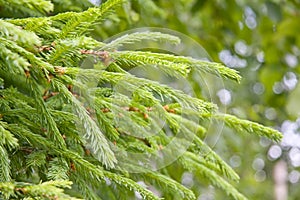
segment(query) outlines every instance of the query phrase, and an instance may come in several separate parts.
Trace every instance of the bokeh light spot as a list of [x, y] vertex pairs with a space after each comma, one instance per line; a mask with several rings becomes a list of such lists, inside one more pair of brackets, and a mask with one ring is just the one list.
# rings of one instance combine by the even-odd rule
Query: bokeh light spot
[[276, 145], [272, 145], [269, 150], [268, 153], [268, 157], [269, 155], [270, 160], [274, 160], [278, 158], [282, 155], [282, 150], [280, 146]]

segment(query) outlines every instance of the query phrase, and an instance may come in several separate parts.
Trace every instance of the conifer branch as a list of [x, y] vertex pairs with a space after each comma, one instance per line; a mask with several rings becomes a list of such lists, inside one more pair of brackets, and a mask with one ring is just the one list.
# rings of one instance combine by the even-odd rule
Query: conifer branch
[[177, 77], [185, 77], [189, 74], [190, 70], [190, 66], [183, 63], [176, 63], [171, 61], [165, 60], [164, 59], [164, 53], [163, 55], [162, 53], [160, 58], [154, 58], [149, 55], [148, 56], [149, 52], [148, 53], [144, 52], [132, 51], [133, 52], [125, 51], [116, 51], [118, 52], [114, 52], [110, 53], [110, 54], [114, 60], [116, 60], [117, 64], [121, 65], [121, 67], [123, 63], [123, 66], [127, 64], [127, 65], [136, 67], [143, 66], [149, 67], [149, 64], [151, 67], [151, 65], [159, 68], [164, 71], [169, 75]]
[[66, 99], [68, 103], [72, 103], [75, 112], [78, 116], [84, 128], [83, 138], [87, 143], [89, 149], [90, 147], [96, 158], [98, 158], [106, 167], [110, 168], [114, 168], [114, 164], [116, 163], [116, 160], [114, 155], [110, 148], [108, 143], [102, 132], [100, 130], [96, 123], [88, 114], [86, 110], [80, 103], [60, 81], [56, 79], [53, 79], [51, 83], [52, 83], [53, 88], [62, 93]]
[[70, 39], [55, 40], [55, 45], [52, 49], [51, 47], [50, 50], [46, 55], [47, 61], [53, 65], [58, 66], [74, 66], [78, 65], [79, 61], [82, 60], [81, 49], [92, 49], [103, 45], [103, 44], [89, 37], [81, 36], [82, 37], [78, 37]]
[[84, 70], [76, 68], [64, 68], [64, 74], [75, 77], [78, 73], [81, 76], [85, 76], [91, 79], [98, 78], [99, 82], [106, 82], [115, 85], [122, 83], [122, 87], [126, 88], [126, 87], [133, 91], [137, 90], [140, 86], [139, 83], [142, 83], [143, 88], [148, 91], [155, 92], [161, 96], [161, 101], [164, 101], [164, 99], [170, 99], [176, 102], [181, 104], [185, 107], [194, 109], [200, 113], [205, 113], [214, 112], [216, 109], [216, 105], [209, 102], [206, 102], [200, 99], [192, 97], [186, 94], [179, 90], [174, 89], [170, 87], [151, 80], [136, 77], [127, 73], [126, 74], [120, 73], [111, 72], [99, 70], [87, 69]]
[[[166, 190], [169, 190], [175, 193], [178, 193], [181, 197], [183, 199], [193, 200], [196, 199], [195, 194], [190, 190], [174, 180], [169, 177], [157, 172], [152, 171], [144, 169], [142, 169], [140, 170], [144, 172], [141, 174], [132, 174], [130, 175], [137, 178], [135, 179], [140, 179], [141, 176], [146, 178], [145, 179], [145, 180], [149, 180], [152, 182], [157, 184], [161, 187], [166, 187]], [[141, 167], [134, 165], [131, 166], [127, 166], [127, 167], [131, 167], [132, 169], [139, 168]]]
[[191, 171], [200, 176], [201, 177], [208, 179], [212, 184], [221, 189], [225, 192], [232, 197], [237, 200], [247, 200], [247, 198], [239, 192], [230, 184], [225, 180], [217, 175], [217, 173], [206, 167], [194, 161], [183, 156], [179, 158], [179, 161], [183, 166], [185, 168], [189, 171]]
[[146, 31], [144, 32], [139, 32], [135, 33], [127, 34], [116, 39], [112, 41], [100, 48], [100, 50], [112, 51], [118, 49], [124, 45], [137, 43], [138, 42], [150, 40], [150, 41], [163, 42], [174, 44], [176, 45], [180, 43], [180, 39], [178, 37], [167, 34], [162, 33], [158, 32], [152, 32]]
[[41, 16], [54, 10], [54, 6], [50, 1], [46, 0], [10, 0], [8, 1], [4, 0], [0, 0], [0, 6], [4, 7], [4, 10], [7, 11], [12, 12], [10, 13], [15, 14], [19, 12], [23, 13], [26, 16]]
[[49, 165], [47, 176], [48, 180], [69, 180], [68, 172], [69, 170], [69, 166], [67, 162], [64, 158], [57, 158], [59, 157], [55, 158], [49, 162], [50, 167]]
[[[160, 62], [165, 62], [167, 61], [172, 62], [176, 67], [176, 63], [179, 67], [182, 66], [189, 66], [184, 68], [188, 68], [205, 73], [210, 73], [220, 77], [231, 79], [240, 82], [241, 77], [240, 76], [237, 71], [224, 66], [222, 64], [205, 61], [199, 60], [189, 57], [177, 56], [169, 54], [155, 53], [151, 52], [133, 51], [123, 51], [119, 52], [112, 52], [111, 54], [114, 58], [114, 54], [118, 59], [118, 55], [122, 56], [122, 54], [126, 60], [126, 56], [130, 57], [128, 60], [129, 64], [132, 58], [133, 62], [134, 60], [138, 59], [145, 62], [146, 63], [152, 60], [153, 58], [153, 61], [147, 64], [160, 64]], [[174, 67], [174, 71], [175, 70], [179, 68]], [[156, 63], [152, 63], [156, 61]], [[142, 63], [137, 63], [140, 64]]]
[[64, 181], [60, 180], [61, 181], [49, 181], [38, 184], [30, 184], [21, 182], [7, 183], [1, 183], [0, 181], [0, 191], [1, 191], [0, 195], [2, 195], [7, 199], [12, 199], [16, 198], [19, 199], [23, 198], [27, 198], [31, 199], [32, 197], [42, 199], [55, 199], [76, 200], [80, 200], [77, 198], [75, 198], [68, 195], [63, 192], [65, 191], [61, 188], [70, 188], [72, 183], [72, 182], [68, 181]]
[[10, 161], [7, 150], [1, 145], [0, 146], [0, 155], [1, 153], [0, 162], [0, 183], [3, 182], [7, 182], [11, 181], [11, 174], [10, 165]]
[[65, 157], [77, 164], [83, 169], [84, 173], [89, 174], [89, 178], [100, 180], [104, 180], [105, 177], [109, 179], [117, 184], [126, 188], [130, 190], [134, 190], [140, 193], [145, 199], [154, 200], [160, 200], [155, 195], [138, 184], [132, 180], [124, 177], [120, 175], [107, 171], [98, 166], [96, 166], [81, 157], [77, 154], [69, 150], [59, 148], [54, 144], [50, 141], [48, 141], [44, 138], [38, 135], [34, 134], [27, 130], [23, 127], [19, 127], [15, 125], [9, 125], [8, 128], [10, 130], [19, 137], [28, 138], [31, 143], [35, 143], [44, 149], [50, 150], [56, 155]]
[[[86, 11], [79, 13], [73, 13], [66, 23], [61, 32], [59, 38], [63, 39], [67, 37], [74, 36], [80, 36], [86, 33], [93, 24], [100, 21], [103, 17], [109, 13], [119, 5], [125, 1], [123, 0], [111, 0], [104, 3], [99, 7], [94, 7], [90, 8]], [[58, 16], [53, 19], [53, 20], [57, 19], [62, 16]], [[64, 14], [64, 18], [65, 16], [67, 14]]]
[[0, 36], [10, 40], [14, 41], [19, 45], [31, 48], [35, 45], [37, 46], [41, 45], [41, 41], [39, 37], [32, 32], [26, 31], [27, 30], [22, 30], [22, 28], [14, 25], [10, 23], [0, 20]]
[[260, 124], [246, 120], [243, 120], [236, 117], [232, 115], [224, 114], [220, 114], [216, 115], [213, 115], [213, 118], [215, 118], [219, 120], [223, 120], [227, 126], [235, 130], [240, 133], [245, 131], [249, 133], [252, 133], [257, 134], [257, 135], [266, 137], [276, 142], [278, 142], [283, 138], [282, 133], [274, 129], [267, 127], [264, 126]]
[[[193, 139], [195, 146], [196, 153], [201, 157], [209, 163], [207, 164], [211, 163], [217, 167], [219, 172], [220, 170], [222, 173], [222, 174], [235, 181], [239, 181], [239, 177], [233, 169], [222, 159], [206, 144], [199, 138], [196, 135]], [[189, 130], [185, 127], [181, 127], [185, 132], [189, 132]], [[201, 158], [198, 158], [199, 162], [201, 162]], [[197, 157], [192, 157], [195, 158]]]

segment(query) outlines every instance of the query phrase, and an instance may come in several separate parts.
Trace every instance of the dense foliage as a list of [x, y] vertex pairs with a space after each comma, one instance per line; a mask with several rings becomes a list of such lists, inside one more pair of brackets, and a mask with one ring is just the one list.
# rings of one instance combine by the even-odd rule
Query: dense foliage
[[[130, 25], [130, 19], [140, 3], [136, 1], [126, 2], [119, 0], [110, 0], [94, 8], [91, 3], [82, 1], [29, 1], [0, 1], [1, 18], [0, 23], [0, 72], [1, 84], [0, 97], [1, 118], [0, 125], [1, 133], [0, 152], [0, 198], [63, 199], [83, 198], [88, 199], [127, 199], [141, 196], [145, 199], [196, 199], [199, 194], [198, 188], [203, 184], [210, 184], [223, 190], [225, 194], [235, 199], [246, 199], [234, 186], [239, 177], [204, 141], [207, 126], [211, 120], [215, 123], [220, 121], [240, 133], [247, 132], [266, 137], [274, 141], [279, 141], [282, 135], [276, 130], [220, 112], [215, 104], [187, 94], [182, 91], [152, 80], [136, 76], [130, 73], [130, 69], [140, 66], [155, 68], [175, 79], [184, 78], [192, 80], [192, 76], [210, 74], [240, 83], [240, 76], [236, 71], [221, 64], [182, 56], [152, 51], [121, 49], [128, 44], [150, 41], [179, 45], [181, 41], [178, 37], [164, 33], [147, 31], [128, 34], [107, 42], [102, 42], [105, 37], [115, 31], [121, 30], [125, 18]], [[182, 184], [182, 178], [186, 172], [192, 173], [194, 178], [199, 184], [195, 187], [189, 187]], [[178, 158], [166, 166], [157, 167], [174, 154], [179, 154]], [[159, 10], [152, 1], [146, 1], [145, 6], [152, 6], [161, 15], [164, 11]], [[105, 25], [106, 19], [117, 23]], [[144, 155], [135, 157], [129, 157], [133, 154]], [[110, 14], [116, 9], [118, 14]]]

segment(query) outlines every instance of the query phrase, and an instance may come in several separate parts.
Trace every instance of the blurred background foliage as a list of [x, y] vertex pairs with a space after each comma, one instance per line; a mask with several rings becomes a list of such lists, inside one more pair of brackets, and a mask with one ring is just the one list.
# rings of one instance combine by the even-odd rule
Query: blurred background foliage
[[[240, 85], [224, 82], [225, 87], [216, 91], [211, 97], [219, 105], [220, 109], [232, 114], [278, 128], [284, 135], [284, 140], [279, 144], [274, 144], [264, 138], [259, 139], [246, 134], [241, 137], [237, 137], [230, 130], [224, 129], [222, 135], [214, 134], [214, 130], [208, 134], [207, 141], [242, 177], [238, 186], [239, 190], [251, 199], [297, 199], [300, 195], [299, 187], [300, 145], [300, 88], [298, 82], [299, 73], [300, 37], [299, 33], [300, 27], [300, 0], [291, 1], [277, 0], [270, 1], [262, 0], [229, 0], [225, 1], [217, 0], [180, 0], [176, 1], [154, 0], [133, 0], [118, 10], [118, 18], [113, 16], [95, 33], [98, 37], [107, 38], [117, 33], [139, 27], [160, 27], [178, 31], [192, 38], [204, 47], [211, 60], [224, 63], [228, 67], [237, 69], [243, 78]], [[175, 176], [181, 176], [182, 182], [190, 187], [198, 188], [199, 194], [199, 199], [226, 199], [222, 193], [209, 186], [204, 187], [189, 174], [183, 174], [176, 172]], [[117, 21], [120, 26], [113, 26]], [[196, 94], [199, 88], [195, 87]], [[280, 188], [284, 192], [279, 192]]]

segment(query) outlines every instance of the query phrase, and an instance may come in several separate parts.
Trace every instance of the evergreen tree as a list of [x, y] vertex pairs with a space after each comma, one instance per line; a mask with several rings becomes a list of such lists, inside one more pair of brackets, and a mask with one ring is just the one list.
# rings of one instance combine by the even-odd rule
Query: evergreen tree
[[[0, 98], [0, 135], [0, 197], [6, 199], [129, 199], [138, 194], [145, 199], [159, 199], [152, 188], [157, 188], [164, 199], [196, 199], [195, 192], [180, 183], [181, 175], [187, 171], [193, 173], [196, 178], [221, 189], [228, 195], [235, 199], [246, 199], [232, 184], [240, 178], [203, 140], [208, 120], [222, 121], [228, 126], [238, 132], [247, 132], [266, 137], [274, 141], [279, 141], [282, 135], [275, 130], [250, 121], [239, 119], [234, 116], [220, 113], [214, 104], [195, 97], [152, 80], [137, 77], [130, 73], [130, 69], [139, 66], [154, 66], [173, 78], [187, 77], [194, 73], [211, 74], [238, 82], [240, 78], [237, 72], [220, 64], [192, 58], [157, 52], [121, 50], [122, 45], [151, 40], [175, 44], [181, 43], [178, 37], [157, 32], [142, 32], [129, 34], [118, 38], [108, 43], [100, 42], [91, 37], [91, 29], [108, 17], [111, 12], [125, 2], [121, 0], [109, 0], [95, 8], [88, 2], [80, 1], [12, 0], [0, 0], [0, 79], [1, 83]], [[169, 166], [156, 170], [152, 165], [158, 165], [174, 153], [178, 153], [180, 157]], [[129, 153], [147, 155], [139, 160], [130, 159]], [[83, 59], [89, 63], [81, 67]], [[161, 125], [159, 119], [164, 119], [165, 125]], [[139, 183], [142, 181], [147, 184], [148, 188]]]

